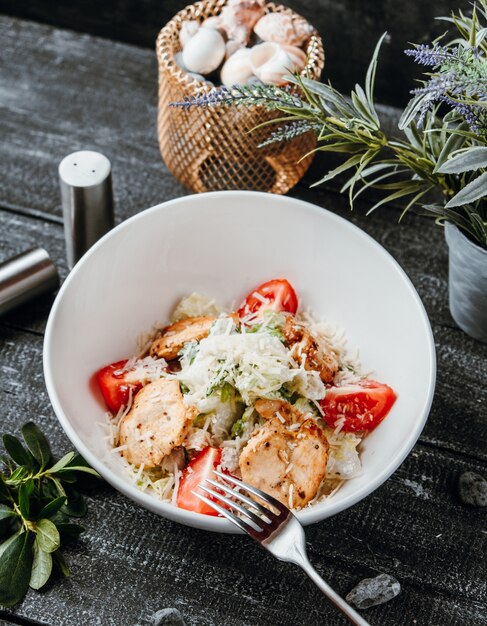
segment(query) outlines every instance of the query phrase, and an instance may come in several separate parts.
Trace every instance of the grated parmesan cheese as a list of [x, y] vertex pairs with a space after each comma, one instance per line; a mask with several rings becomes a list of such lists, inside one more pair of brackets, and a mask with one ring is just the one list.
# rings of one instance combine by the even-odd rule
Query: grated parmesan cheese
[[[223, 314], [214, 301], [194, 292], [178, 304], [172, 317], [172, 321], [198, 316], [208, 315], [216, 318], [206, 339], [185, 344], [179, 372], [168, 372], [166, 360], [147, 356], [148, 349], [156, 334], [155, 330], [140, 337], [138, 355], [132, 357], [121, 370], [128, 382], [142, 380], [145, 385], [160, 378], [175, 379], [185, 385], [184, 402], [197, 407], [199, 415], [182, 444], [192, 456], [209, 445], [222, 448], [221, 467], [240, 477], [239, 458], [242, 449], [262, 423], [262, 419], [252, 406], [258, 398], [279, 399], [297, 394], [296, 408], [303, 413], [303, 419], [314, 419], [324, 429], [330, 445], [326, 476], [313, 500], [308, 505], [333, 496], [344, 481], [360, 474], [362, 470], [358, 450], [360, 439], [355, 434], [343, 432], [344, 417], [337, 419], [333, 428], [328, 428], [321, 419], [325, 415], [319, 401], [325, 397], [326, 389], [317, 372], [305, 368], [306, 353], [302, 354], [299, 363], [283, 342], [281, 330], [286, 318], [281, 313], [269, 312], [263, 315], [252, 313], [237, 327], [233, 318]], [[103, 436], [130, 478], [141, 489], [164, 501], [176, 504], [181, 474], [176, 464], [154, 469], [131, 465], [121, 454], [128, 446], [118, 446], [120, 423], [132, 408], [132, 389], [127, 403], [115, 416], [107, 412]], [[296, 317], [307, 327], [321, 345], [336, 356], [340, 369], [334, 381], [338, 386], [352, 385], [362, 378], [358, 352], [352, 356], [347, 351], [345, 335], [342, 331], [318, 320], [309, 311]], [[297, 445], [289, 442], [279, 453], [286, 465], [285, 476], [295, 467], [287, 455]], [[294, 489], [291, 483], [287, 500], [292, 509]], [[291, 433], [299, 430], [301, 422], [286, 426]], [[256, 293], [255, 298], [267, 305], [268, 299]], [[276, 417], [285, 425], [285, 418], [278, 412]], [[231, 430], [238, 419], [238, 431]], [[301, 439], [307, 436], [300, 432], [297, 437]]]

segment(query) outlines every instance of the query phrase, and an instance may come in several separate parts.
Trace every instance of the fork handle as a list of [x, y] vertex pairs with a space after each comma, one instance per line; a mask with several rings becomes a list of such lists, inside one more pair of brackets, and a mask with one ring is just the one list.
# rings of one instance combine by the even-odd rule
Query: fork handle
[[351, 622], [357, 626], [370, 626], [370, 624], [339, 595], [325, 582], [314, 568], [306, 557], [300, 560], [299, 564], [309, 577], [326, 596], [348, 617]]

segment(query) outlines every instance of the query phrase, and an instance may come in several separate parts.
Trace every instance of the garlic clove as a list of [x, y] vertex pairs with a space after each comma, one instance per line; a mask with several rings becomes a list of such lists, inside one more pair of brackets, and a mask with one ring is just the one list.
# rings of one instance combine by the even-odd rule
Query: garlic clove
[[210, 73], [219, 67], [224, 58], [226, 49], [224, 40], [218, 31], [210, 28], [201, 28], [187, 43], [182, 52], [182, 61], [186, 68], [191, 72], [205, 75]]
[[229, 88], [235, 85], [245, 85], [253, 76], [253, 72], [250, 61], [251, 48], [241, 48], [234, 53], [224, 64], [221, 71], [221, 81], [223, 85]]
[[188, 41], [196, 34], [200, 27], [198, 22], [194, 20], [190, 20], [182, 22], [181, 27], [179, 34], [179, 40], [182, 48], [184, 48]]

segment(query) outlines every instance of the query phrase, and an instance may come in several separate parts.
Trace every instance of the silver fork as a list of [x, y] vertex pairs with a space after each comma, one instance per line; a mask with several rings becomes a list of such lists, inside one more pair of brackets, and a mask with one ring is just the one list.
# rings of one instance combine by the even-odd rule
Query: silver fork
[[[217, 490], [212, 489], [202, 483], [198, 486], [214, 500], [194, 490], [192, 493], [248, 534], [263, 547], [280, 560], [294, 563], [301, 567], [322, 592], [347, 616], [352, 623], [358, 626], [371, 626], [355, 610], [324, 581], [311, 564], [306, 554], [304, 530], [299, 521], [287, 507], [271, 496], [266, 493], [231, 476], [215, 470], [215, 474], [221, 479], [256, 496], [278, 512], [276, 513], [248, 496], [230, 487], [224, 483], [209, 479], [204, 480]], [[242, 519], [213, 500], [218, 501], [237, 511], [247, 519]], [[251, 511], [248, 506], [258, 512], [260, 516]], [[235, 500], [245, 503], [246, 507]]]

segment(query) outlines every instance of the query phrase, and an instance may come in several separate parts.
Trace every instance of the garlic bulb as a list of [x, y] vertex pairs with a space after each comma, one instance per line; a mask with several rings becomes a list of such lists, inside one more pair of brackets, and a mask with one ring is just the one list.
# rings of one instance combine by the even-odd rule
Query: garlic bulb
[[221, 63], [225, 55], [226, 48], [223, 38], [218, 31], [210, 28], [200, 28], [196, 34], [186, 43], [182, 53], [182, 60], [184, 65], [190, 72], [194, 72], [200, 74], [208, 74], [215, 70]]

